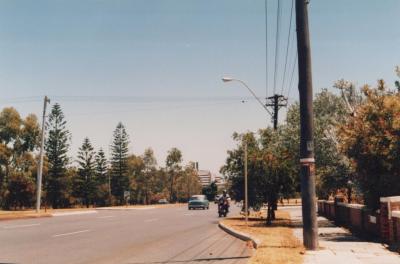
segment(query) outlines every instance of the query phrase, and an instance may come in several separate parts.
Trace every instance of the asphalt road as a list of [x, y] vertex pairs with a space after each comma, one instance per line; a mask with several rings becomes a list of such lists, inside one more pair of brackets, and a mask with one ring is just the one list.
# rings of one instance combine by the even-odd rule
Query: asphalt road
[[99, 210], [94, 213], [78, 215], [61, 216], [46, 218], [5, 221], [0, 221], [0, 263], [54, 263], [130, 263], [134, 264], [149, 263], [215, 263], [219, 264], [236, 263], [246, 263], [252, 252], [243, 241], [237, 240], [217, 227], [218, 220], [216, 207], [212, 205], [209, 210], [189, 210], [185, 207], [124, 210]]

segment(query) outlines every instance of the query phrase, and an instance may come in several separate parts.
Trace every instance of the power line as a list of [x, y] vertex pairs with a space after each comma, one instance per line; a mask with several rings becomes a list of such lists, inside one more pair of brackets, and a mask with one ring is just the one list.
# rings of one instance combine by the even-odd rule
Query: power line
[[276, 30], [275, 49], [275, 60], [274, 77], [274, 81], [273, 94], [277, 93], [276, 92], [277, 71], [278, 69], [279, 50], [279, 46], [280, 30], [281, 10], [280, 0], [278, 0], [277, 3], [277, 13]]
[[[233, 96], [221, 96], [197, 97], [195, 96], [191, 97], [169, 96], [145, 96], [141, 97], [133, 96], [60, 96], [52, 95], [53, 101], [63, 102], [82, 103], [82, 102], [89, 103], [128, 103], [140, 104], [163, 103], [173, 103], [208, 102], [228, 102], [246, 100], [255, 100], [251, 97]], [[22, 97], [4, 98], [0, 99], [0, 103], [20, 103], [39, 102], [43, 99], [39, 96], [33, 96], [31, 97]]]
[[281, 94], [283, 94], [285, 81], [286, 79], [286, 73], [288, 57], [290, 42], [290, 37], [291, 33], [292, 23], [293, 10], [294, 0], [292, 0], [292, 2], [290, 12], [289, 28], [288, 32], [287, 43], [286, 50], [285, 61], [284, 68], [283, 77], [282, 81]]
[[298, 56], [297, 49], [296, 50], [296, 54], [292, 69], [290, 80], [288, 88], [288, 90], [287, 96], [288, 98], [291, 90], [293, 80], [294, 72], [296, 67], [295, 67], [297, 63]]
[[266, 30], [265, 34], [266, 50], [266, 97], [268, 97], [268, 63], [268, 9], [267, 0], [265, 0], [265, 26]]

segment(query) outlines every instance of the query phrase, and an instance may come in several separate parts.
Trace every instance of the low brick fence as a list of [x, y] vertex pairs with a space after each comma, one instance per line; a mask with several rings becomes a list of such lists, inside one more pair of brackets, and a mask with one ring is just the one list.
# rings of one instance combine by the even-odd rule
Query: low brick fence
[[393, 197], [385, 197], [381, 198], [380, 210], [374, 212], [366, 207], [365, 205], [343, 203], [343, 199], [339, 197], [332, 201], [318, 200], [318, 214], [327, 218], [335, 222], [335, 224], [346, 227], [353, 231], [373, 237], [380, 238], [387, 243], [400, 242], [400, 196]]

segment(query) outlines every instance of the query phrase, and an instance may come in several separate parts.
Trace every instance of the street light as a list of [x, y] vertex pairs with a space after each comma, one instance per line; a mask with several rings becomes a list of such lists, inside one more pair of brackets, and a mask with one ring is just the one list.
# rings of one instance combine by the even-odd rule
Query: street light
[[243, 81], [242, 80], [233, 78], [228, 76], [221, 77], [223, 82], [228, 82], [235, 81], [241, 83], [244, 87], [248, 88], [247, 89], [260, 104], [270, 115], [272, 115], [270, 111], [269, 110], [266, 105], [264, 105], [260, 99], [248, 85]]

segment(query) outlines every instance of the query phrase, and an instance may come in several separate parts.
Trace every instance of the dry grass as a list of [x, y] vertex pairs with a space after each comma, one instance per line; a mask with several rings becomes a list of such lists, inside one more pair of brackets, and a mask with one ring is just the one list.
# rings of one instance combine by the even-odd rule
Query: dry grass
[[225, 219], [223, 223], [238, 231], [246, 233], [262, 241], [257, 250], [254, 256], [250, 259], [249, 264], [270, 264], [274, 263], [285, 264], [298, 264], [303, 262], [303, 257], [304, 249], [300, 241], [295, 237], [291, 228], [289, 213], [282, 211], [276, 211], [276, 220], [272, 225], [267, 227], [265, 224], [265, 218], [261, 220], [259, 217], [251, 217], [247, 227], [243, 217], [231, 218]]
[[23, 219], [28, 218], [51, 217], [50, 216], [52, 215], [50, 213], [46, 212], [45, 213], [43, 209], [38, 215], [35, 210], [15, 211], [6, 211], [0, 210], [0, 221], [3, 220]]

